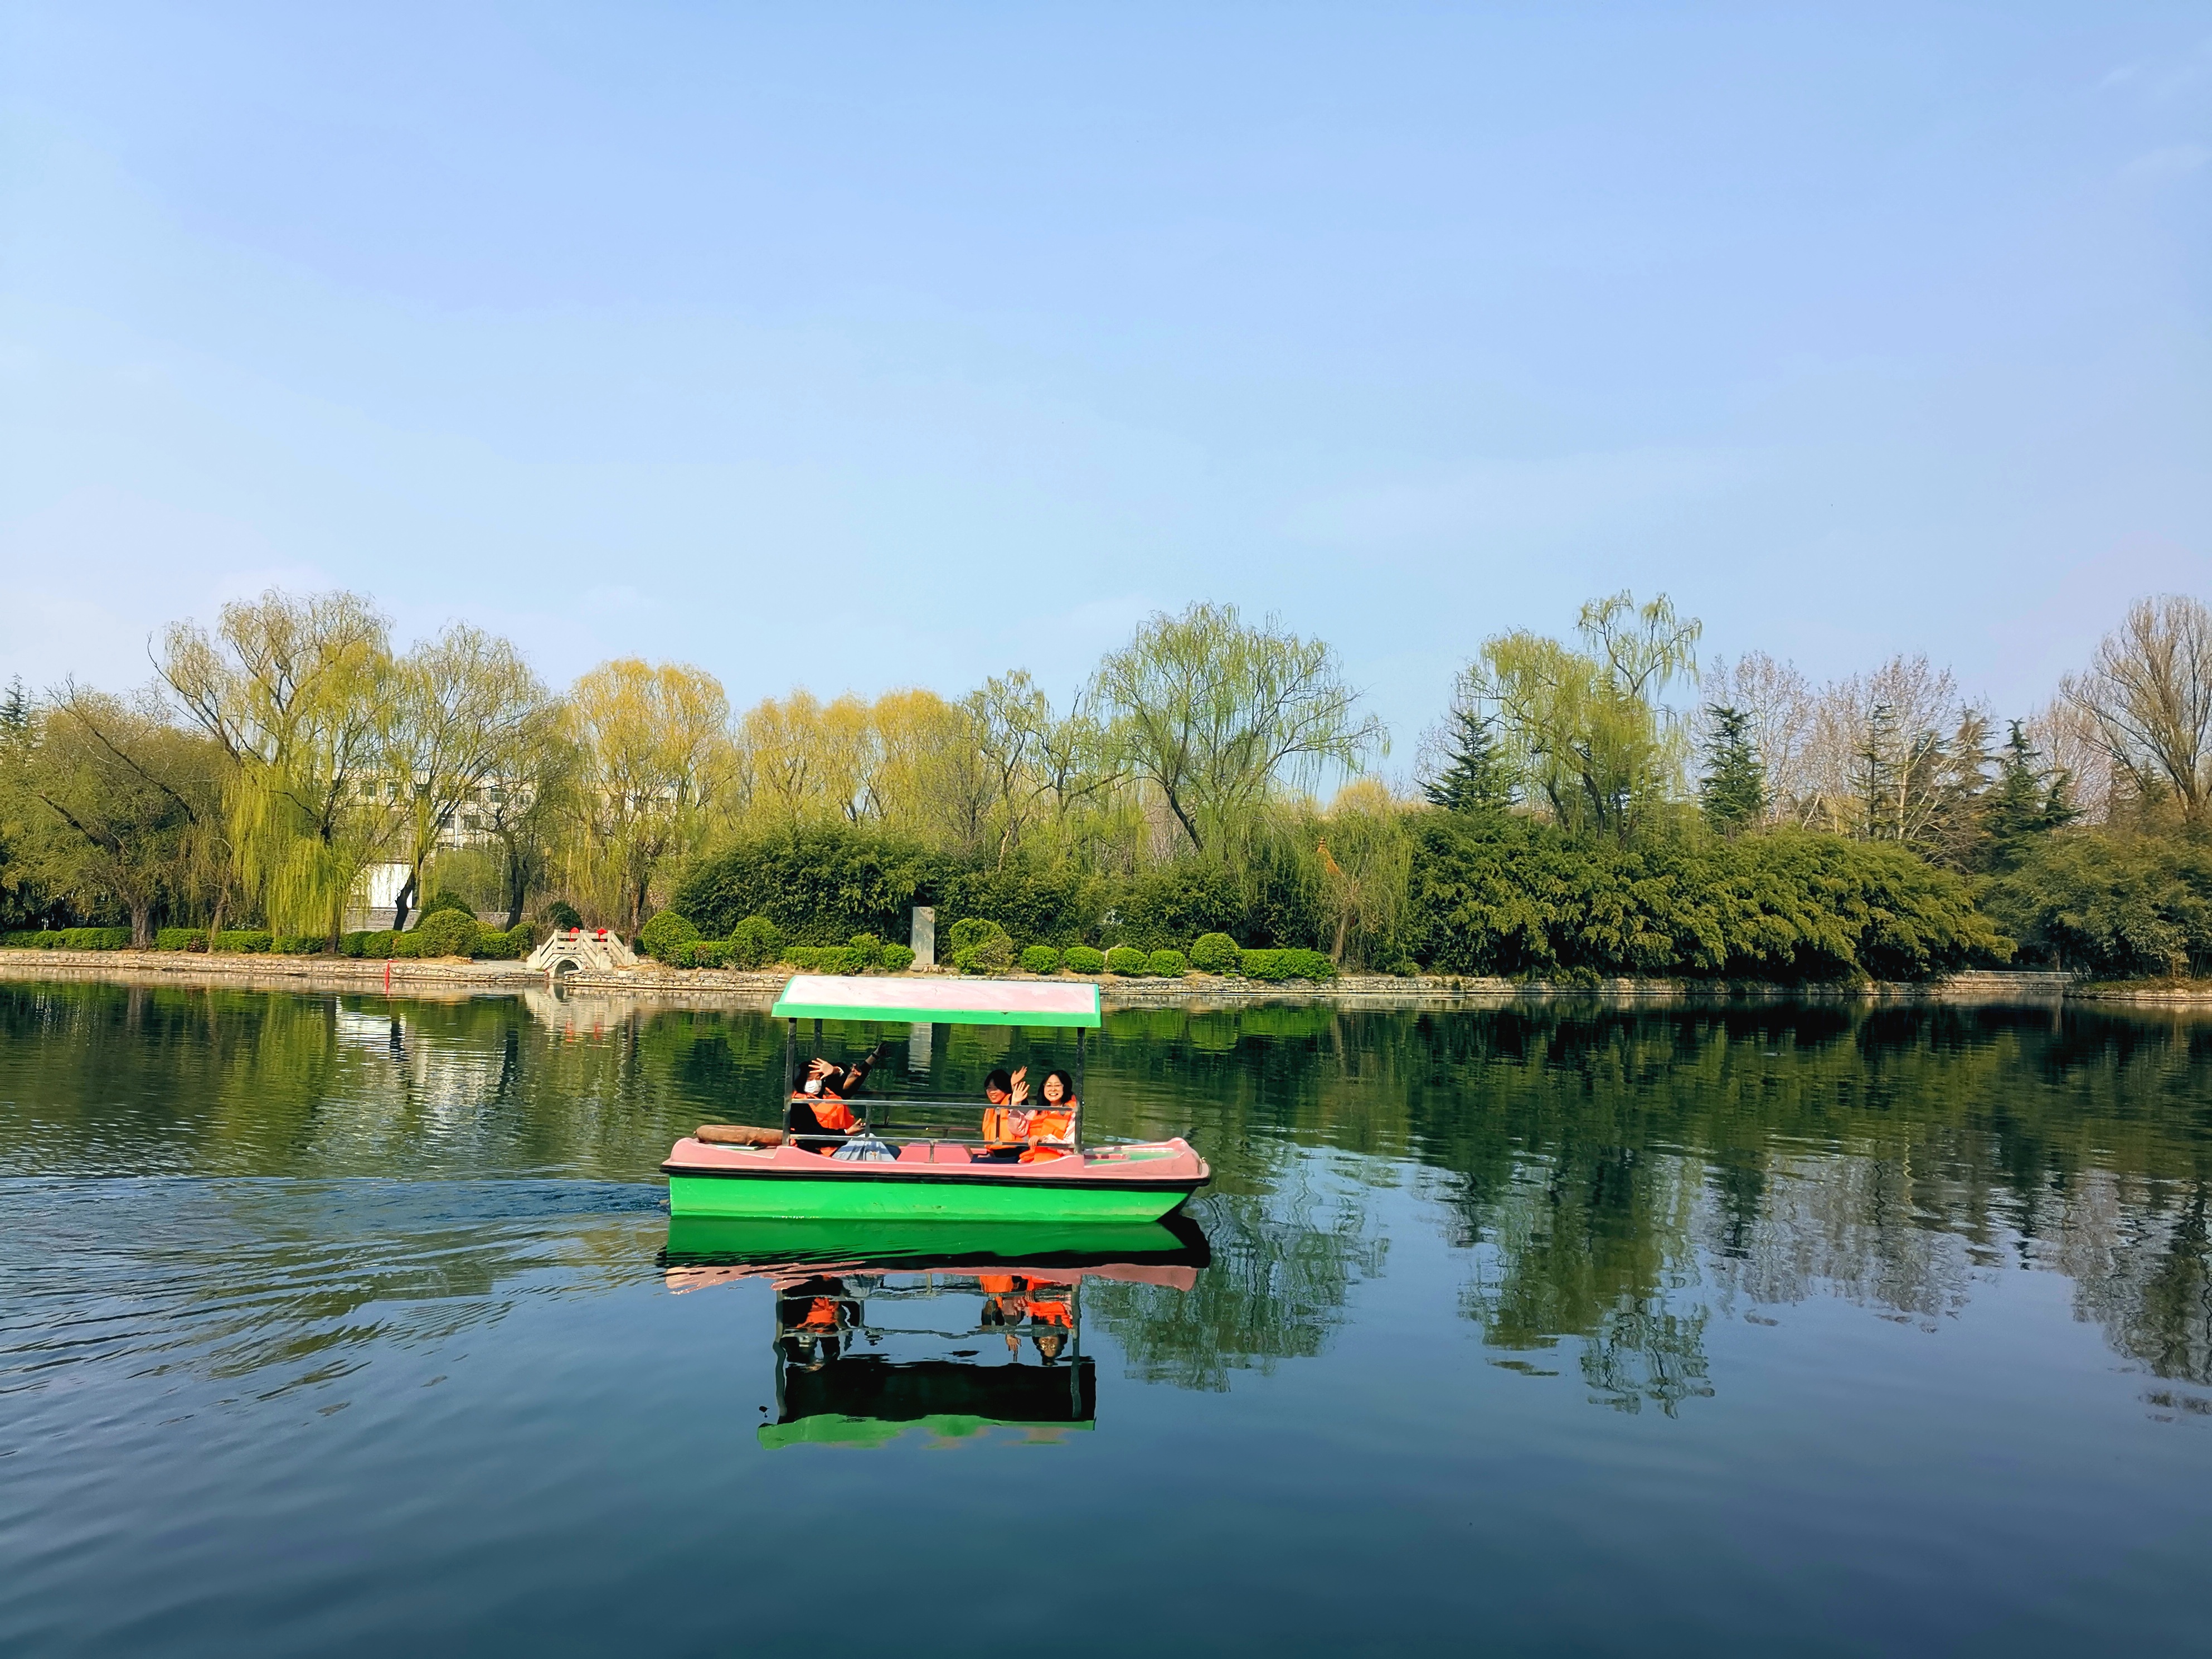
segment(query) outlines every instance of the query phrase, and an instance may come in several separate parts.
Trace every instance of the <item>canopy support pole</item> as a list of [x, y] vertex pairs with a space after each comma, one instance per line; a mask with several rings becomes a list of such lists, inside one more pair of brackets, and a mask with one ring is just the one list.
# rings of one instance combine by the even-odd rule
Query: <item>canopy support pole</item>
[[1076, 1109], [1073, 1115], [1071, 1132], [1075, 1148], [1079, 1152], [1083, 1144], [1082, 1124], [1085, 1101], [1086, 1097], [1085, 1085], [1085, 1066], [1086, 1029], [1079, 1026], [1076, 1030], [1075, 1075]]
[[787, 1021], [787, 1041], [784, 1060], [784, 1093], [787, 1101], [796, 1090], [796, 1052], [798, 1032], [798, 1020], [794, 1018]]

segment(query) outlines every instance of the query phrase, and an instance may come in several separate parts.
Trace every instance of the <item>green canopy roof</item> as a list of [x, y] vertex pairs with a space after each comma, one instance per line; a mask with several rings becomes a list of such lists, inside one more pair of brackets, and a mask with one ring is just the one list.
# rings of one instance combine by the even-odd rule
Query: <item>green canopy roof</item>
[[996, 1024], [1097, 1029], [1101, 1025], [1098, 987], [1093, 982], [915, 977], [872, 977], [800, 975], [789, 980], [772, 1012], [775, 1017], [941, 1024]]

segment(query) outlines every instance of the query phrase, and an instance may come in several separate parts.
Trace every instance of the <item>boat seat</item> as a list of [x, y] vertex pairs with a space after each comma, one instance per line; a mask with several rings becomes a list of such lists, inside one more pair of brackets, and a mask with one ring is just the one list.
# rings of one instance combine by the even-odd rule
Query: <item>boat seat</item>
[[937, 1144], [923, 1141], [908, 1143], [901, 1149], [898, 1162], [908, 1164], [929, 1163], [944, 1164], [965, 1164], [970, 1161], [968, 1149], [963, 1146]]

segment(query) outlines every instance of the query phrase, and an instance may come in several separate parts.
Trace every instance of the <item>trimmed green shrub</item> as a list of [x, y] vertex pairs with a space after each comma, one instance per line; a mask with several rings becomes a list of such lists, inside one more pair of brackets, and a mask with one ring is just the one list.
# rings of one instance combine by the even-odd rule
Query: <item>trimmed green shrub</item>
[[1106, 970], [1105, 955], [1091, 946], [1079, 945], [1068, 947], [1063, 954], [1063, 964], [1066, 971], [1077, 974], [1095, 975]]
[[129, 928], [68, 928], [29, 931], [7, 934], [0, 942], [9, 948], [77, 951], [103, 951], [129, 948], [131, 936]]
[[639, 939], [639, 945], [646, 955], [663, 962], [672, 962], [675, 946], [695, 942], [701, 937], [700, 931], [688, 918], [671, 908], [657, 914], [646, 922]]
[[1118, 975], [1136, 975], [1145, 974], [1148, 965], [1148, 959], [1145, 952], [1130, 946], [1116, 946], [1105, 953], [1103, 964], [1104, 970]]
[[508, 931], [480, 928], [473, 951], [476, 958], [492, 960], [520, 960], [527, 957], [536, 942], [534, 927], [524, 921]]
[[1020, 955], [1020, 963], [1025, 972], [1036, 975], [1048, 975], [1059, 972], [1062, 954], [1059, 950], [1048, 945], [1033, 945], [1024, 949]]
[[555, 900], [542, 908], [540, 920], [549, 929], [567, 930], [580, 928], [583, 925], [582, 917], [574, 906], [563, 900]]
[[909, 946], [891, 942], [882, 946], [880, 956], [880, 965], [887, 972], [903, 972], [913, 965], [915, 952]]
[[1235, 941], [1226, 933], [1216, 932], [1200, 935], [1191, 946], [1188, 958], [1190, 966], [1200, 971], [1211, 974], [1230, 974], [1237, 970], [1241, 952]]
[[417, 959], [424, 955], [420, 933], [415, 931], [392, 931], [386, 935], [387, 943], [382, 955], [392, 959], [403, 960]]
[[269, 932], [252, 930], [223, 931], [213, 936], [210, 948], [217, 952], [256, 954], [270, 952], [274, 938]]
[[813, 946], [794, 945], [786, 947], [781, 956], [787, 963], [809, 972], [839, 975], [854, 975], [863, 971], [867, 965], [852, 947], [845, 945]]
[[161, 951], [204, 951], [207, 947], [207, 931], [204, 928], [174, 927], [158, 930], [155, 936], [155, 948]]
[[1182, 977], [1188, 971], [1188, 961], [1182, 952], [1170, 949], [1164, 949], [1152, 952], [1146, 961], [1146, 972], [1156, 977]]
[[422, 958], [474, 956], [483, 931], [471, 912], [442, 908], [429, 914], [417, 928], [410, 931], [416, 945], [415, 954]]
[[777, 960], [785, 943], [781, 931], [770, 918], [757, 914], [737, 922], [730, 936], [732, 966], [755, 969]]
[[990, 930], [980, 941], [956, 952], [953, 964], [964, 973], [994, 974], [1010, 971], [1014, 965], [1016, 955], [1012, 939], [994, 924], [985, 923]]
[[442, 911], [457, 911], [475, 920], [474, 907], [464, 897], [449, 889], [441, 889], [416, 910], [418, 922]]
[[954, 922], [947, 932], [946, 942], [949, 953], [956, 961], [962, 951], [971, 950], [995, 934], [1003, 934], [1004, 929], [995, 921], [984, 918], [970, 916]]
[[880, 965], [884, 944], [878, 936], [871, 933], [863, 933], [855, 935], [848, 941], [848, 947], [864, 968], [872, 968]]
[[274, 953], [290, 955], [312, 955], [323, 951], [327, 943], [326, 937], [309, 935], [277, 936], [273, 941], [271, 948]]
[[729, 940], [700, 940], [679, 944], [674, 947], [674, 965], [682, 968], [720, 969], [729, 964], [733, 946]]

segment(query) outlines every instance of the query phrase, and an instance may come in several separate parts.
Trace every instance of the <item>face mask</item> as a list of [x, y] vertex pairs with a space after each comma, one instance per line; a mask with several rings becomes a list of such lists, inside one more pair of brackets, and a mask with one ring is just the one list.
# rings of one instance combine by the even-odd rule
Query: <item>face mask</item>
[[803, 1091], [809, 1095], [818, 1095], [821, 1089], [821, 1080], [817, 1079], [809, 1079], [804, 1085]]

